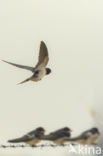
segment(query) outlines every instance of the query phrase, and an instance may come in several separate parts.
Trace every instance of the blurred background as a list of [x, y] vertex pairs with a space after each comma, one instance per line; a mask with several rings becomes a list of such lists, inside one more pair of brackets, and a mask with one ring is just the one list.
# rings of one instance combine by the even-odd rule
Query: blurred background
[[[103, 117], [102, 108], [103, 99], [102, 95], [103, 91], [103, 6], [103, 1], [101, 0], [59, 0], [18, 0], [0, 0], [0, 59], [2, 59], [16, 63], [33, 66], [37, 63], [40, 41], [43, 40], [48, 47], [50, 60], [48, 66], [52, 69], [52, 73], [41, 81], [37, 83], [33, 82], [29, 82], [22, 85], [18, 85], [16, 84], [33, 74], [28, 71], [17, 68], [4, 63], [0, 61], [0, 90], [1, 94], [0, 103], [0, 144], [6, 144], [8, 139], [10, 139], [21, 136], [39, 126], [43, 126], [47, 130], [46, 133], [48, 133], [62, 127], [67, 126], [73, 130], [72, 136], [75, 136], [85, 130], [95, 126], [99, 127], [100, 131], [102, 132], [103, 123], [102, 122]], [[31, 156], [35, 154], [38, 156], [43, 155], [65, 156], [70, 155], [67, 148], [59, 148], [55, 149], [51, 148], [39, 149], [32, 150], [34, 149], [16, 149], [15, 150], [9, 149], [8, 150], [0, 149], [0, 155], [5, 156], [5, 155], [22, 156], [27, 155]]]

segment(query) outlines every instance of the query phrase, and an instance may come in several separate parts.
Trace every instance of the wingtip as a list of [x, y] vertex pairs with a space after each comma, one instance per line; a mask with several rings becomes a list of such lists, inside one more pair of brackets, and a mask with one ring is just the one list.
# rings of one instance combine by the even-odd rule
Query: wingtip
[[41, 43], [45, 41], [41, 40]]
[[22, 83], [17, 83], [17, 85], [20, 85]]
[[24, 81], [22, 82], [17, 83], [17, 85], [20, 85], [24, 83]]
[[23, 82], [22, 82], [18, 83], [16, 84], [19, 85], [23, 84]]
[[1, 61], [6, 62], [5, 60], [1, 60]]
[[2, 62], [9, 63], [8, 61], [2, 60], [1, 59]]
[[45, 43], [42, 39], [41, 44], [45, 44]]

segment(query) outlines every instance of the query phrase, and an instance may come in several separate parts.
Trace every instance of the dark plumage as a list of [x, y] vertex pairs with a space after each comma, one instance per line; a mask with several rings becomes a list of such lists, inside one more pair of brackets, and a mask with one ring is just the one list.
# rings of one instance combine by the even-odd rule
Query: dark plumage
[[23, 142], [31, 145], [34, 145], [40, 142], [41, 140], [41, 136], [43, 136], [45, 132], [44, 128], [40, 127], [36, 128], [35, 130], [31, 131], [25, 135], [19, 138], [14, 139], [10, 140], [8, 140], [8, 142], [13, 143], [19, 143]]
[[68, 139], [71, 135], [71, 129], [67, 127], [64, 127], [64, 128], [57, 130], [47, 135], [45, 135], [41, 138], [44, 140], [47, 140], [52, 141], [57, 144], [63, 144], [65, 141], [67, 137]]

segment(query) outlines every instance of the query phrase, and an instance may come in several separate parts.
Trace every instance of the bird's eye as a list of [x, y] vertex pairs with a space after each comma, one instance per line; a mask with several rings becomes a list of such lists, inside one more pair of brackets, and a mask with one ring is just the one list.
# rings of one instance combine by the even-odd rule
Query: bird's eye
[[36, 71], [35, 74], [38, 74], [39, 72], [40, 71]]

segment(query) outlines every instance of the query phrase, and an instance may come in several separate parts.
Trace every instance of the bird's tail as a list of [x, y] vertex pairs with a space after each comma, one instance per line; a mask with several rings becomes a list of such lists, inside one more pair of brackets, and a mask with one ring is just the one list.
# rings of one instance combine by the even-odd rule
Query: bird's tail
[[8, 140], [8, 142], [13, 143], [19, 143], [23, 141], [22, 138], [16, 138], [18, 139]]
[[30, 79], [31, 78], [27, 78], [27, 79], [19, 83], [18, 82], [18, 86], [20, 84], [22, 84], [29, 81]]

